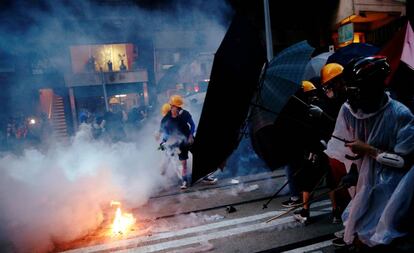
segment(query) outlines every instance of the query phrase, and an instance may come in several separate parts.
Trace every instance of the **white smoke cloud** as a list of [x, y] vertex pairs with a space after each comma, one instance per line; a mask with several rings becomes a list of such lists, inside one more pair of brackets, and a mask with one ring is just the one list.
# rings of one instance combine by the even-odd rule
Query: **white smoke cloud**
[[[111, 200], [120, 200], [134, 207], [144, 204], [150, 196], [159, 191], [168, 179], [160, 176], [160, 158], [162, 154], [156, 151], [156, 144], [152, 134], [147, 134], [147, 139], [141, 139], [139, 143], [109, 143], [91, 139], [89, 126], [83, 125], [69, 146], [56, 144], [43, 153], [34, 149], [25, 150], [21, 156], [7, 154], [0, 158], [0, 171], [2, 175], [0, 179], [0, 199], [2, 204], [0, 210], [2, 231], [6, 231], [8, 237], [20, 251], [25, 252], [35, 249], [39, 252], [44, 252], [52, 248], [54, 242], [70, 241], [85, 235], [98, 227], [103, 220], [103, 210], [108, 207]], [[155, 126], [149, 126], [142, 131], [152, 131]]]
[[[153, 135], [159, 126], [158, 120], [149, 120], [147, 125], [134, 137], [135, 142], [127, 142], [109, 143], [93, 139], [88, 126], [84, 125], [68, 144], [54, 143], [43, 150], [27, 149], [20, 154], [4, 153], [0, 155], [0, 243], [11, 241], [18, 252], [50, 252], [56, 243], [67, 242], [86, 235], [97, 228], [104, 221], [104, 210], [109, 207], [110, 200], [121, 200], [126, 207], [137, 207], [144, 204], [150, 197], [177, 180], [178, 175], [169, 168], [166, 177], [159, 174], [165, 160], [162, 153], [156, 150], [157, 144]], [[162, 11], [154, 11], [138, 7], [124, 6], [113, 7], [93, 4], [100, 1], [38, 1], [42, 6], [27, 2], [15, 1], [9, 5], [10, 10], [1, 12], [8, 21], [0, 25], [0, 47], [2, 51], [18, 56], [29, 54], [42, 55], [50, 61], [53, 67], [62, 72], [70, 71], [68, 45], [77, 44], [116, 42], [112, 37], [124, 42], [144, 30], [149, 34], [160, 29], [183, 30], [189, 28], [189, 24], [196, 24], [198, 29], [203, 30], [203, 47], [215, 51], [224, 35], [228, 6], [222, 1], [209, 1], [210, 7], [205, 9], [206, 1], [195, 1], [197, 6], [179, 4]], [[14, 90], [10, 87], [9, 94], [16, 102], [8, 105], [11, 112], [18, 101], [20, 88]], [[221, 20], [214, 20], [210, 13], [219, 13], [224, 10]], [[23, 75], [19, 79], [23, 88], [30, 85]], [[117, 20], [121, 16], [127, 23], [111, 22], [111, 18]], [[191, 111], [198, 121], [200, 106], [199, 109]], [[107, 36], [108, 30], [114, 34]], [[171, 42], [176, 38], [170, 37]]]

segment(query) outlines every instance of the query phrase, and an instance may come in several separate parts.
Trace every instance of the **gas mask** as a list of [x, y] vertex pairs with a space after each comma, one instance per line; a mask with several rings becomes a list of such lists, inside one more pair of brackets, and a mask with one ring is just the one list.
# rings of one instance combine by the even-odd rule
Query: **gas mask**
[[381, 86], [381, 83], [375, 82], [376, 81], [371, 82], [367, 80], [365, 83], [356, 83], [349, 85], [347, 85], [346, 90], [347, 101], [353, 111], [356, 112], [360, 110], [365, 113], [372, 113], [376, 111], [381, 107], [383, 98], [384, 98], [385, 94]]

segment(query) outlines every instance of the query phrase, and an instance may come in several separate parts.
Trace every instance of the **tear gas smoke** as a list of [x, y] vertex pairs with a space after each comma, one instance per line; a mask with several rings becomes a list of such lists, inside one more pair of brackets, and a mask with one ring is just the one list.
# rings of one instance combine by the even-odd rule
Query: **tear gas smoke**
[[56, 143], [44, 151], [32, 149], [24, 150], [21, 155], [17, 155], [9, 153], [2, 155], [0, 159], [0, 170], [2, 175], [0, 179], [0, 242], [12, 242], [17, 252], [48, 252], [53, 250], [55, 244], [71, 241], [91, 233], [100, 226], [104, 218], [104, 212], [112, 199], [121, 200], [129, 207], [136, 207], [142, 205], [153, 195], [177, 179], [177, 175], [161, 176], [160, 171], [163, 154], [156, 150], [158, 144], [154, 139], [154, 133], [159, 127], [159, 120], [153, 125], [150, 120], [144, 128], [137, 136], [137, 143], [109, 143], [93, 139], [88, 125], [81, 125], [80, 129], [69, 145], [60, 145]]
[[[157, 145], [152, 134], [159, 128], [159, 120], [148, 119], [147, 125], [134, 137], [135, 142], [109, 143], [92, 138], [90, 126], [83, 124], [68, 145], [53, 143], [43, 150], [27, 149], [18, 154], [4, 153], [0, 154], [0, 245], [4, 242], [12, 242], [17, 252], [45, 252], [53, 250], [55, 244], [70, 241], [92, 232], [103, 222], [105, 210], [113, 199], [123, 201], [125, 207], [136, 207], [145, 203], [150, 196], [170, 184], [177, 176], [171, 174], [167, 177], [159, 175], [163, 154], [156, 150]], [[141, 37], [156, 38], [152, 42], [155, 46], [175, 41], [189, 40], [196, 41], [199, 47], [194, 48], [194, 54], [204, 51], [215, 52], [224, 35], [231, 11], [225, 1], [191, 1], [191, 5], [180, 2], [170, 1], [159, 10], [128, 4], [123, 5], [117, 0], [115, 5], [109, 1], [59, 1], [44, 0], [35, 2], [15, 1], [8, 1], [0, 11], [2, 23], [0, 27], [0, 55], [6, 55], [18, 77], [1, 95], [1, 104], [4, 109], [0, 115], [1, 120], [21, 112], [25, 104], [30, 110], [37, 106], [21, 102], [34, 95], [29, 90], [33, 78], [30, 70], [34, 65], [40, 66], [48, 73], [58, 73], [57, 83], [61, 82], [61, 75], [72, 72], [69, 51], [69, 46], [113, 42], [124, 43]], [[163, 31], [185, 31], [187, 30], [199, 31], [196, 38], [182, 37], [182, 33], [163, 33]], [[187, 104], [197, 124], [199, 118], [201, 107], [195, 104]], [[36, 94], [38, 88], [33, 88]]]
[[56, 144], [44, 153], [33, 149], [25, 150], [21, 156], [7, 154], [0, 159], [0, 169], [2, 173], [0, 187], [2, 230], [7, 232], [7, 237], [17, 246], [19, 251], [26, 252], [35, 249], [39, 252], [47, 251], [53, 248], [53, 243], [73, 240], [90, 232], [97, 228], [103, 220], [103, 210], [108, 207], [111, 200], [115, 199], [122, 200], [130, 206], [139, 206], [146, 202], [150, 196], [162, 188], [165, 179], [159, 173], [159, 158], [160, 154], [149, 147], [157, 147], [151, 135], [146, 139], [142, 139], [139, 145], [132, 143], [108, 143], [101, 141], [93, 140], [89, 125], [81, 125], [80, 130], [74, 138], [71, 145], [62, 145]]

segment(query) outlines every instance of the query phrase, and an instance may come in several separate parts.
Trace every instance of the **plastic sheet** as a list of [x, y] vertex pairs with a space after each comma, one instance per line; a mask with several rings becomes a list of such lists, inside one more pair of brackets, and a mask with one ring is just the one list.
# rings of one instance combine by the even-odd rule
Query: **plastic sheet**
[[[389, 244], [393, 239], [406, 235], [413, 226], [406, 225], [406, 221], [411, 220], [410, 214], [413, 210], [414, 178], [414, 168], [396, 169], [380, 164], [374, 159], [367, 155], [356, 161], [347, 160], [343, 155], [352, 154], [348, 148], [344, 146], [344, 143], [333, 138], [328, 142], [327, 155], [344, 163], [348, 171], [352, 163], [356, 163], [359, 170], [359, 176], [355, 196], [346, 209], [343, 215], [345, 230], [344, 241], [349, 244], [353, 242], [354, 237], [356, 233], [360, 240], [369, 246], [374, 246], [380, 244]], [[376, 112], [368, 115], [361, 112], [354, 113], [346, 102], [342, 107], [335, 126], [334, 135], [349, 140], [358, 139], [381, 150], [404, 155], [412, 153], [414, 149], [414, 121], [413, 116], [408, 109], [395, 100], [389, 99], [388, 103], [382, 108]]]

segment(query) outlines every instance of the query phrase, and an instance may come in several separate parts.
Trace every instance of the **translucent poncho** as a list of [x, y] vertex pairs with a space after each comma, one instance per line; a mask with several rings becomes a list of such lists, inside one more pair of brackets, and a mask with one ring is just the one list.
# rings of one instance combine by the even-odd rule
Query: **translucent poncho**
[[[343, 142], [332, 138], [328, 143], [327, 155], [344, 163], [348, 172], [352, 163], [356, 163], [359, 171], [359, 176], [355, 195], [342, 215], [345, 227], [344, 241], [349, 244], [353, 242], [355, 233], [361, 241], [369, 246], [374, 246], [380, 244], [389, 244], [393, 239], [407, 235], [414, 227], [413, 221], [414, 169], [412, 164], [407, 168], [401, 169], [388, 167], [379, 163], [367, 155], [356, 161], [351, 161], [345, 158], [344, 154], [352, 154], [349, 148], [345, 147]], [[414, 147], [414, 119], [410, 111], [402, 104], [390, 98], [380, 110], [371, 114], [365, 114], [361, 112], [354, 113], [350, 108], [349, 104], [345, 103], [342, 107], [338, 116], [333, 135], [348, 140], [358, 139], [378, 149], [402, 155], [412, 154]]]

